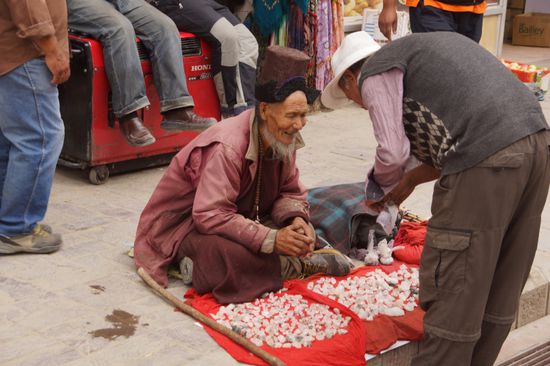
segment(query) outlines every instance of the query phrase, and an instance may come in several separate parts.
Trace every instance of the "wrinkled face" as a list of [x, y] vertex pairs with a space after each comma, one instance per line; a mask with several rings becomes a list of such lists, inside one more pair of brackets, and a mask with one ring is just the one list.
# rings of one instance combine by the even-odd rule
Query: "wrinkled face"
[[267, 129], [276, 141], [285, 145], [291, 145], [295, 141], [297, 133], [307, 124], [306, 115], [309, 109], [306, 96], [302, 91], [296, 91], [288, 96], [283, 102], [277, 103], [270, 103], [260, 102], [259, 109], [260, 117], [265, 123]]

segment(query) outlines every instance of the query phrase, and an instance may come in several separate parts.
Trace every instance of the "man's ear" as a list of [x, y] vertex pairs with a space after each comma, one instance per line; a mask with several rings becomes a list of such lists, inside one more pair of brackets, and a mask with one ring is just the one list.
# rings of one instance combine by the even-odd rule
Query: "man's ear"
[[346, 90], [349, 90], [354, 83], [355, 81], [355, 76], [349, 69], [347, 70], [346, 70], [342, 76], [343, 82], [342, 80], [343, 86]]
[[267, 111], [269, 107], [268, 103], [264, 102], [260, 102], [259, 105], [259, 111], [261, 120], [265, 121], [267, 117]]

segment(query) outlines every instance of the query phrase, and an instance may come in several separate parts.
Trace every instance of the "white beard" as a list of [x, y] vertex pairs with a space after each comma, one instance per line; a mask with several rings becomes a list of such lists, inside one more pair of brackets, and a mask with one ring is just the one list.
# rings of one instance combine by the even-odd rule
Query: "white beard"
[[296, 149], [296, 135], [294, 135], [291, 143], [287, 145], [277, 140], [273, 134], [269, 131], [265, 122], [261, 123], [260, 132], [261, 136], [263, 136], [269, 145], [272, 153], [272, 158], [283, 161], [290, 161]]

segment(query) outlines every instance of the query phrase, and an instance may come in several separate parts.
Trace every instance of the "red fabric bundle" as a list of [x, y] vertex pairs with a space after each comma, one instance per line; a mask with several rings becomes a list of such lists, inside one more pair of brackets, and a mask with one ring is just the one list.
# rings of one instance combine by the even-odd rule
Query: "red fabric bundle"
[[[348, 326], [348, 333], [343, 335], [337, 335], [330, 339], [321, 341], [316, 341], [309, 347], [297, 349], [272, 348], [264, 344], [262, 348], [280, 359], [289, 366], [325, 365], [346, 366], [365, 365], [365, 353], [376, 354], [390, 346], [398, 340], [420, 340], [423, 333], [423, 311], [418, 307], [402, 316], [394, 317], [379, 315], [371, 321], [363, 321], [347, 307], [322, 295], [313, 292], [307, 289], [307, 284], [322, 276], [318, 275], [302, 280], [295, 280], [285, 281], [284, 286], [289, 290], [285, 293], [302, 295], [308, 302], [325, 304], [333, 308], [338, 308], [344, 316], [350, 315], [353, 319]], [[230, 354], [239, 362], [257, 365], [266, 365], [263, 361], [232, 341], [228, 338], [205, 326], [206, 331]], [[217, 313], [220, 306], [210, 294], [200, 296], [191, 288], [184, 297], [190, 299], [191, 305], [204, 314], [208, 315]], [[337, 277], [337, 282], [350, 277], [363, 275], [378, 268], [388, 273], [398, 270], [403, 263], [396, 262], [389, 266], [369, 266], [358, 268], [345, 277]]]
[[427, 227], [427, 220], [420, 223], [409, 222], [407, 221], [402, 221], [394, 242], [394, 246], [402, 246], [405, 248], [394, 251], [393, 254], [394, 258], [406, 263], [419, 265], [421, 256], [423, 250]]

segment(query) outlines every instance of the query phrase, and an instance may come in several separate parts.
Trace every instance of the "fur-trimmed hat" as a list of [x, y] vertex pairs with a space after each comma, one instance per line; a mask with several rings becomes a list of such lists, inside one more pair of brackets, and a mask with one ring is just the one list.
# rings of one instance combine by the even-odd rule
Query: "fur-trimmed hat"
[[308, 102], [310, 105], [319, 95], [321, 91], [307, 87], [305, 79], [307, 68], [310, 58], [305, 53], [292, 48], [276, 46], [271, 46], [266, 49], [263, 63], [262, 63], [256, 84], [256, 99], [261, 102], [275, 103], [284, 101], [288, 96], [296, 91], [304, 91]]

